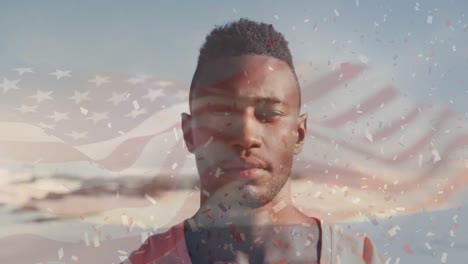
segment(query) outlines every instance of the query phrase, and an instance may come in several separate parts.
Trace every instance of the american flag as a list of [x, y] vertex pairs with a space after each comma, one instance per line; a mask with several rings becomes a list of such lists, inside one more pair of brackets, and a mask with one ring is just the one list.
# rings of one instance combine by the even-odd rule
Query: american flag
[[[331, 221], [342, 221], [359, 218], [367, 218], [372, 221], [379, 217], [398, 214], [412, 214], [420, 211], [460, 205], [468, 180], [465, 159], [465, 146], [468, 141], [465, 118], [445, 106], [417, 102], [392, 85], [386, 74], [365, 64], [344, 63], [332, 68], [297, 67], [302, 89], [303, 112], [308, 112], [308, 133], [303, 153], [296, 157], [293, 167], [295, 181], [293, 197], [300, 208], [312, 215]], [[0, 87], [1, 97], [0, 127], [2, 132], [0, 139], [0, 157], [3, 164], [27, 163], [53, 168], [74, 164], [75, 168], [86, 167], [97, 172], [103, 170], [114, 173], [125, 173], [137, 171], [141, 173], [178, 175], [184, 172], [194, 173], [194, 158], [185, 150], [180, 127], [180, 113], [188, 110], [188, 84], [146, 76], [123, 76], [110, 73], [86, 74], [69, 70], [41, 71], [25, 68], [2, 71]], [[182, 219], [197, 201], [197, 196], [186, 197], [177, 219]]]

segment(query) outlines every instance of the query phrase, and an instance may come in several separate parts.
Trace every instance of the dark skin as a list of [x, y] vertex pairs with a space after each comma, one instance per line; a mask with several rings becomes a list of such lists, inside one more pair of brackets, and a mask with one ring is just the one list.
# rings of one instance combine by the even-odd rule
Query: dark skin
[[[196, 80], [191, 105], [191, 114], [182, 113], [182, 126], [186, 145], [189, 151], [195, 155], [201, 186], [201, 206], [198, 212], [185, 223], [187, 245], [192, 258], [201, 261], [211, 260], [238, 261], [243, 258], [248, 259], [252, 262], [273, 262], [284, 258], [289, 261], [318, 260], [317, 250], [304, 250], [304, 244], [313, 247], [317, 245], [319, 237], [319, 226], [315, 220], [304, 214], [293, 205], [291, 200], [290, 179], [293, 157], [302, 151], [307, 127], [307, 114], [300, 114], [300, 96], [296, 80], [289, 66], [284, 62], [272, 57], [260, 55], [245, 55], [236, 57], [227, 57], [205, 63]], [[246, 174], [224, 170], [224, 161], [254, 161], [263, 166], [248, 173], [248, 177], [244, 178]], [[301, 233], [305, 243], [293, 247], [295, 239], [291, 236], [292, 231]], [[200, 246], [200, 242], [205, 235], [208, 242]], [[228, 245], [226, 250], [219, 250], [220, 246]]]

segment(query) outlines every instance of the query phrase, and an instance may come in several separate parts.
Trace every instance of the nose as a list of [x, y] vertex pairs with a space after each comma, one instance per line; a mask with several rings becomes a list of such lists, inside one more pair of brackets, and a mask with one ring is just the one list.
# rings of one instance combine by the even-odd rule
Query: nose
[[237, 114], [235, 120], [233, 120], [231, 139], [231, 145], [235, 148], [243, 150], [254, 148], [260, 148], [262, 143], [261, 138], [259, 123], [254, 114], [250, 111], [247, 110]]

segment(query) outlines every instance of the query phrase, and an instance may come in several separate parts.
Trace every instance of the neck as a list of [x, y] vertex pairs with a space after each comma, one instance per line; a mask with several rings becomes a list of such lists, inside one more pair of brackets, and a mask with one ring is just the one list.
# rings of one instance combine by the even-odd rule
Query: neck
[[200, 208], [192, 218], [192, 225], [199, 227], [224, 227], [232, 225], [239, 226], [252, 226], [302, 223], [307, 216], [302, 213], [294, 207], [291, 197], [291, 193], [290, 180], [288, 180], [278, 194], [270, 201], [261, 202], [255, 196], [255, 188], [247, 185], [246, 190], [238, 183], [231, 184], [220, 189], [212, 195], [208, 196], [202, 190], [201, 195], [201, 204]]

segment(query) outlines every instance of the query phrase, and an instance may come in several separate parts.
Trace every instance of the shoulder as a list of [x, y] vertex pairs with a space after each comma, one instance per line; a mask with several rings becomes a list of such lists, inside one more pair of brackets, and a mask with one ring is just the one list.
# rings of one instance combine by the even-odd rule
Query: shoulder
[[358, 263], [373, 264], [384, 263], [382, 256], [379, 253], [373, 241], [368, 236], [359, 234], [353, 234], [342, 229], [340, 226], [332, 224], [326, 223], [322, 221], [321, 223], [322, 231], [322, 258], [329, 260], [323, 263]]
[[181, 246], [185, 247], [185, 243], [183, 231], [183, 222], [172, 227], [166, 231], [158, 234], [152, 235], [136, 250], [131, 253], [128, 259], [121, 264], [137, 264], [160, 263], [170, 263], [169, 258], [176, 257], [180, 255]]

